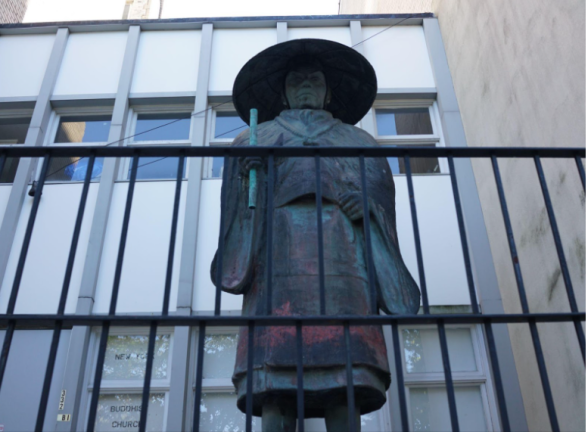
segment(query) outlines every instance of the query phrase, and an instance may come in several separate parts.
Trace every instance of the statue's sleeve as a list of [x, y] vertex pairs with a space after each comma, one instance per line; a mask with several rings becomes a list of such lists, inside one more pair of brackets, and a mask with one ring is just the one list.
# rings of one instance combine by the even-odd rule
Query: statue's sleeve
[[[395, 188], [391, 170], [385, 158], [366, 158], [366, 176], [368, 192], [370, 199], [370, 234], [372, 245], [372, 252], [377, 283], [378, 299], [378, 305], [386, 314], [412, 314], [417, 313], [420, 305], [420, 291], [402, 258], [399, 247], [396, 226], [395, 201]], [[374, 139], [366, 133], [362, 135], [362, 145], [367, 146], [377, 145]]]
[[[224, 218], [223, 230], [219, 234], [219, 240], [222, 244], [223, 252], [222, 256], [221, 289], [226, 292], [234, 294], [245, 294], [251, 280], [253, 255], [255, 246], [254, 242], [255, 236], [256, 216], [260, 210], [251, 211], [248, 207], [248, 200], [249, 184], [248, 177], [242, 174], [237, 158], [229, 158], [229, 162], [224, 168], [221, 196], [225, 200], [224, 210], [221, 206]], [[219, 260], [219, 253], [218, 249], [211, 265], [211, 279], [216, 286], [217, 280], [217, 267]], [[248, 130], [236, 137], [232, 145], [237, 146], [248, 145]]]

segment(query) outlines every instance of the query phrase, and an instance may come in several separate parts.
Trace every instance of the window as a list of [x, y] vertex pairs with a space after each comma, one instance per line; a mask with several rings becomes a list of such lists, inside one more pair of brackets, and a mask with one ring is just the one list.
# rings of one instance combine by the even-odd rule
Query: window
[[[190, 138], [191, 116], [190, 112], [153, 112], [154, 108], [148, 108], [140, 107], [131, 112], [131, 137], [128, 145], [136, 144], [141, 145], [190, 145]], [[177, 179], [178, 158], [164, 157], [145, 157], [139, 159], [137, 174], [137, 180], [148, 180]], [[131, 165], [129, 158], [124, 165], [123, 178], [130, 179]], [[184, 164], [183, 178], [185, 176], [187, 164]], [[159, 110], [167, 110], [158, 106]]]
[[[30, 121], [30, 117], [0, 117], [0, 147], [3, 146], [19, 145], [24, 144]], [[18, 164], [18, 158], [6, 158], [3, 170], [0, 173], [0, 183], [13, 183]]]
[[[437, 328], [418, 327], [420, 328], [401, 328], [400, 333], [403, 346], [403, 367], [410, 426], [412, 431], [451, 430], [447, 393], [446, 393], [442, 360]], [[483, 336], [479, 327], [466, 326], [462, 327], [447, 327], [446, 332], [460, 429], [470, 431], [499, 430], [497, 413], [495, 408], [491, 382], [483, 345]]]
[[[373, 110], [374, 122], [374, 136], [381, 145], [390, 147], [411, 145], [424, 146], [439, 146], [441, 139], [437, 125], [436, 105], [424, 106], [400, 106], [396, 107], [389, 102], [388, 105], [377, 103]], [[434, 174], [447, 171], [444, 167], [445, 161], [437, 158], [413, 158], [411, 162], [411, 173], [416, 174]], [[393, 174], [404, 174], [406, 170], [403, 158], [387, 158]]]
[[[236, 406], [237, 398], [231, 379], [235, 363], [238, 337], [236, 330], [220, 329], [209, 329], [205, 336], [202, 390], [202, 398], [200, 402], [200, 431], [225, 431], [238, 432], [245, 431], [246, 417]], [[259, 418], [253, 416], [253, 431], [261, 431], [261, 422]]]
[[[217, 146], [222, 145], [230, 145], [236, 136], [249, 126], [240, 118], [236, 112], [232, 111], [213, 111], [211, 118], [209, 144]], [[207, 159], [204, 172], [204, 178], [222, 178], [224, 160], [221, 156]]]
[[[54, 115], [53, 122], [53, 128], [49, 128], [49, 145], [74, 145], [78, 144], [105, 145], [108, 140], [111, 122], [111, 114], [99, 109], [94, 112], [86, 114], [77, 114], [74, 109], [68, 109]], [[50, 160], [46, 181], [61, 182], [84, 181], [86, 175], [89, 159], [77, 157], [57, 157]], [[103, 164], [103, 158], [96, 158], [92, 172], [92, 180], [97, 181], [101, 175]]]
[[[111, 329], [108, 339], [96, 419], [95, 431], [111, 431], [115, 430], [138, 431], [142, 398], [142, 389], [144, 378], [148, 344], [148, 329], [138, 330], [132, 333]], [[170, 383], [172, 346], [173, 338], [170, 332], [163, 329], [159, 329], [156, 337], [152, 375], [151, 390], [146, 431], [160, 431], [165, 430], [165, 421]], [[93, 372], [89, 381], [87, 399], [88, 407], [91, 397]], [[99, 335], [95, 335], [96, 355], [98, 346]]]

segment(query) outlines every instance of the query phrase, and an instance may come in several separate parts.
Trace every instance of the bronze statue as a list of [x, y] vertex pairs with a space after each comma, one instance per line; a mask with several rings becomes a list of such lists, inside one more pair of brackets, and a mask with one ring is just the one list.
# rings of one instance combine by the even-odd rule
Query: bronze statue
[[[374, 101], [377, 87], [375, 72], [367, 60], [351, 48], [326, 40], [302, 39], [275, 45], [255, 56], [242, 69], [235, 81], [232, 98], [239, 115], [248, 123], [250, 107], [259, 110], [258, 146], [377, 146], [374, 138], [354, 125], [367, 113]], [[274, 175], [273, 226], [273, 268], [271, 315], [320, 315], [315, 164], [314, 158], [276, 158]], [[368, 275], [366, 262], [359, 158], [322, 158], [321, 179], [326, 308], [326, 315], [371, 315]], [[224, 243], [222, 288], [225, 292], [244, 295], [243, 316], [266, 315], [266, 268], [267, 162], [259, 158], [232, 159], [225, 169], [227, 177], [223, 187], [226, 200], [224, 229], [220, 236]], [[410, 314], [418, 312], [421, 293], [400, 256], [396, 231], [394, 182], [385, 158], [367, 158], [365, 162], [370, 214], [370, 228], [379, 308], [388, 314]], [[294, 327], [256, 327], [253, 358], [253, 414], [262, 417], [263, 432], [294, 431], [296, 427], [296, 332]], [[347, 431], [346, 356], [344, 335], [342, 326], [303, 327], [304, 400], [305, 417], [325, 417], [328, 432]], [[359, 415], [379, 409], [386, 401], [385, 393], [391, 382], [382, 327], [372, 325], [350, 327], [356, 423], [359, 427]], [[247, 380], [247, 328], [241, 328], [233, 381], [238, 393], [238, 408], [245, 412]], [[256, 211], [248, 208], [249, 171], [256, 167], [259, 185]], [[247, 129], [234, 140], [233, 146], [249, 146], [249, 133]], [[212, 264], [211, 275], [216, 283], [216, 257]]]

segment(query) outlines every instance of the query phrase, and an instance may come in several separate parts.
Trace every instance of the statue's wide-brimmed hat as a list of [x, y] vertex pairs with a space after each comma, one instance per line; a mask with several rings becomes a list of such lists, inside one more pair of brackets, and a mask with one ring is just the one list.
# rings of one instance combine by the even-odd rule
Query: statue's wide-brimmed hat
[[368, 60], [352, 48], [333, 41], [318, 39], [299, 39], [278, 44], [264, 50], [249, 60], [240, 71], [233, 86], [233, 102], [240, 117], [249, 125], [250, 108], [258, 109], [258, 123], [272, 120], [287, 108], [283, 102], [284, 83], [286, 75], [298, 62], [311, 63], [318, 65], [324, 74], [331, 93], [331, 99], [324, 109], [343, 122], [353, 125], [360, 121], [372, 106], [377, 90], [377, 81], [375, 72]]

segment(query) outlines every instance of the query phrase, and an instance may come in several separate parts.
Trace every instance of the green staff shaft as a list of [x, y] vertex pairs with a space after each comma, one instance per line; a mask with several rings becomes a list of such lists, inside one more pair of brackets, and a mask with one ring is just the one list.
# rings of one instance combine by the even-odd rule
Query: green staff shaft
[[[251, 169], [249, 173], [249, 209], [256, 209], [257, 184], [257, 169]], [[257, 127], [258, 113], [256, 108], [252, 108], [250, 112], [250, 146], [257, 146]]]

